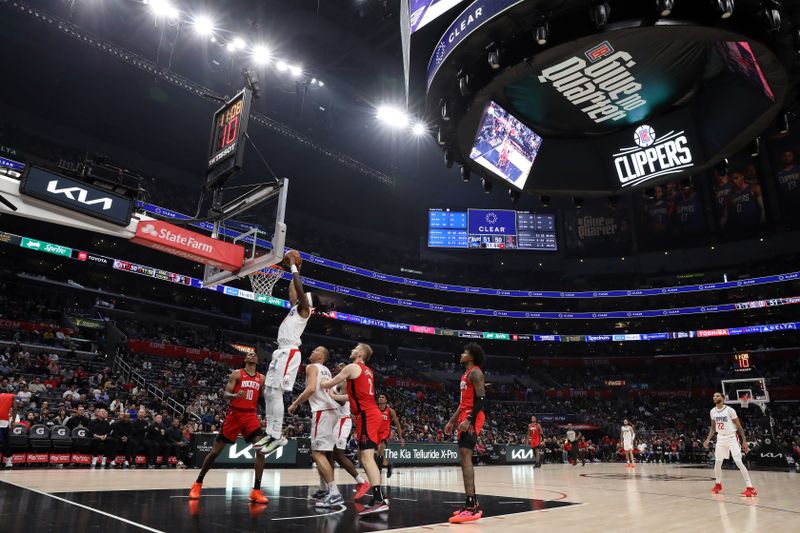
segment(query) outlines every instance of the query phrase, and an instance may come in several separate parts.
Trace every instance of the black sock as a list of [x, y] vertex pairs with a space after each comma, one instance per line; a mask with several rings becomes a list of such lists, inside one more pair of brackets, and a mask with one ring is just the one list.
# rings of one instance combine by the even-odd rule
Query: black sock
[[261, 476], [256, 474], [254, 482], [253, 489], [258, 490], [262, 489], [261, 488]]
[[205, 476], [206, 474], [206, 472], [201, 471], [197, 478], [196, 482], [200, 484], [202, 484]]
[[383, 491], [382, 490], [382, 486], [378, 485], [380, 486], [372, 486], [373, 503], [383, 501], [384, 499]]
[[477, 501], [475, 496], [473, 495], [467, 495], [466, 498], [466, 505], [464, 505], [468, 508], [471, 508], [477, 506]]

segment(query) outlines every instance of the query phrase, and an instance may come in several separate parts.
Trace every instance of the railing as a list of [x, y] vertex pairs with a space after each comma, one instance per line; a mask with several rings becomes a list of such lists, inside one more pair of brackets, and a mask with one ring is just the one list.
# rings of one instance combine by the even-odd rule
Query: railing
[[[114, 361], [114, 370], [120, 373], [123, 378], [126, 382], [133, 382], [142, 388], [148, 393], [160, 399], [165, 402], [166, 407], [174, 417], [182, 417], [186, 412], [185, 406], [166, 394], [162, 389], [148, 382], [144, 376], [132, 368], [120, 355], [116, 355]], [[193, 413], [188, 414], [199, 421], [200, 417]]]

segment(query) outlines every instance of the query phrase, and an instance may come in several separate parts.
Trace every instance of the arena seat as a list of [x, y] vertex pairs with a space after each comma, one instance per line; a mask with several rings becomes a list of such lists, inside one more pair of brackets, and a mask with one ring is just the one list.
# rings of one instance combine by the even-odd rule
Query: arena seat
[[49, 453], [51, 448], [50, 436], [51, 430], [45, 424], [37, 424], [32, 427], [29, 433], [29, 442], [31, 451], [38, 453]]
[[17, 464], [17, 457], [20, 453], [23, 457], [22, 461], [25, 462], [24, 458], [29, 446], [29, 433], [27, 427], [18, 424], [12, 427], [9, 436], [9, 449], [14, 459], [14, 463]]
[[54, 453], [69, 453], [72, 449], [73, 442], [68, 428], [62, 425], [56, 425], [51, 428], [50, 434], [52, 449]]
[[75, 427], [72, 432], [72, 440], [74, 452], [88, 454], [92, 441], [88, 429], [84, 427]]

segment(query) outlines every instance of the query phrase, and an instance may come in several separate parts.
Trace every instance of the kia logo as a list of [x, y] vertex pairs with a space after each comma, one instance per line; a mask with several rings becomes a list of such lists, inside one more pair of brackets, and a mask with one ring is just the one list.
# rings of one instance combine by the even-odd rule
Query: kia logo
[[88, 200], [88, 191], [79, 187], [66, 187], [59, 189], [58, 186], [58, 180], [52, 180], [48, 182], [47, 191], [53, 194], [61, 194], [74, 201], [87, 205], [91, 205], [102, 204], [101, 210], [106, 210], [110, 209], [113, 203], [112, 199], [108, 197], [99, 198], [92, 200]]

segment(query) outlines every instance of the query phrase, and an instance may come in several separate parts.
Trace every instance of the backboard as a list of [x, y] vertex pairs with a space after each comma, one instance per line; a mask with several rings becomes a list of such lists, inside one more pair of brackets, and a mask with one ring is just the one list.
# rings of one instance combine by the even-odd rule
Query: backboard
[[770, 400], [765, 378], [757, 378], [722, 380], [722, 393], [726, 404], [737, 405], [741, 407], [747, 407], [743, 404], [754, 404], [759, 406], [763, 411]]
[[[203, 281], [204, 286], [209, 287], [227, 283], [235, 279], [245, 277], [252, 273], [278, 263], [283, 259], [287, 227], [284, 221], [289, 181], [286, 177], [275, 184], [264, 186], [232, 201], [220, 208], [220, 216], [214, 223], [212, 237], [244, 246], [247, 253], [242, 267], [234, 272], [206, 266]], [[274, 214], [274, 229], [271, 237], [258, 225], [247, 227], [231, 223], [226, 226], [225, 221], [246, 211], [273, 199], [277, 199]], [[263, 226], [268, 226], [270, 221], [265, 220]]]

